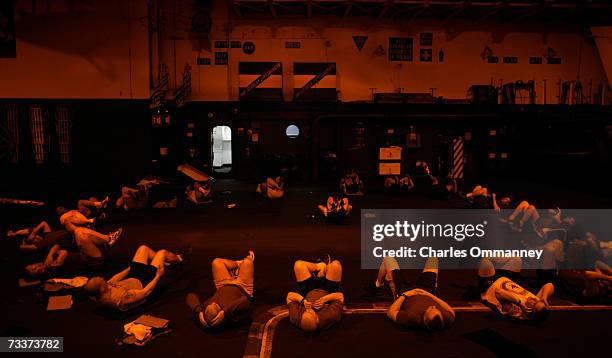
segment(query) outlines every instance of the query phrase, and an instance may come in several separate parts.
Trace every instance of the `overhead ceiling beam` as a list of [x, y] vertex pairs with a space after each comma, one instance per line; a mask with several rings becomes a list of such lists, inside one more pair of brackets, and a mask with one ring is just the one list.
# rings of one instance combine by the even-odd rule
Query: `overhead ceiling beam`
[[506, 3], [505, 1], [501, 1], [496, 4], [496, 8], [491, 11], [490, 11], [482, 16], [477, 20], [478, 22], [483, 21], [488, 18], [500, 12], [506, 8]]
[[447, 22], [448, 21], [458, 15], [462, 12], [468, 7], [470, 6], [470, 1], [464, 1], [456, 7], [456, 9], [444, 18], [443, 23]]
[[236, 14], [239, 18], [242, 18], [242, 14], [240, 10], [240, 6], [236, 1], [232, 1], [232, 9]]
[[408, 22], [412, 22], [418, 18], [418, 16], [419, 16], [429, 8], [427, 7], [429, 6], [425, 5], [423, 6], [413, 14]]
[[256, 12], [260, 13], [264, 13], [267, 12], [266, 7], [267, 9], [266, 4], [265, 2], [257, 3], [257, 7], [249, 4], [250, 3], [256, 4], [253, 2], [237, 2], [239, 1], [235, 2], [238, 4], [240, 8], [249, 9]]
[[530, 11], [517, 17], [515, 21], [521, 21], [525, 19], [538, 14], [542, 12], [548, 7], [546, 2], [545, 4], [538, 5], [534, 5], [534, 8]]
[[349, 1], [348, 1], [346, 6], [345, 11], [343, 15], [343, 17], [347, 17], [349, 14], [353, 6], [354, 2], [355, 1], [351, 0]]
[[[307, 18], [313, 18], [317, 9], [324, 13], [333, 13], [339, 16], [347, 17], [357, 12], [382, 18], [390, 17], [394, 18], [407, 12], [417, 16], [416, 18], [425, 16], [423, 8], [429, 9], [433, 15], [440, 9], [439, 17], [445, 22], [453, 18], [465, 15], [468, 10], [479, 10], [479, 17], [474, 21], [479, 22], [502, 13], [514, 16], [514, 21], [519, 21], [551, 11], [553, 16], [565, 14], [569, 16], [573, 10], [583, 10], [591, 14], [596, 14], [604, 18], [612, 13], [612, 3], [594, 3], [588, 0], [569, 2], [559, 2], [555, 0], [426, 0], [337, 0], [330, 1], [324, 0], [250, 0], [246, 1], [232, 0], [231, 3], [233, 12], [240, 17], [248, 16], [243, 12], [253, 10], [259, 12], [267, 12], [276, 17], [281, 16], [285, 11], [278, 12], [280, 8], [288, 8], [288, 13], [303, 12]], [[305, 10], [297, 10], [292, 4], [303, 6]], [[30, 0], [34, 5], [37, 0]], [[510, 14], [508, 10], [516, 10]]]
[[394, 6], [397, 10], [391, 15], [391, 18], [394, 19], [407, 12], [409, 12], [413, 10], [419, 9], [422, 7], [420, 6], [416, 6], [413, 5], [409, 6], [404, 6], [400, 8], [398, 8]]
[[393, 4], [393, 0], [387, 0], [378, 15], [379, 18], [385, 17], [384, 16], [389, 9], [392, 5]]
[[275, 17], [277, 16], [277, 15], [274, 3], [274, 0], [268, 0], [268, 5], [270, 12], [274, 18]]

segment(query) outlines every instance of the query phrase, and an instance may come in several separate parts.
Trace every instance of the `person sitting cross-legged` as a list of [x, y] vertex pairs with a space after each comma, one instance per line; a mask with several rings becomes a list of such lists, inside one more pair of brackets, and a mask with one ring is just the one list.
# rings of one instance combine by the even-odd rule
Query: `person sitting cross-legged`
[[299, 260], [294, 263], [294, 272], [300, 292], [289, 292], [286, 299], [289, 309], [290, 322], [305, 332], [312, 332], [318, 329], [327, 329], [340, 320], [344, 303], [344, 295], [339, 291], [342, 274], [342, 264], [337, 260], [332, 261], [328, 258], [327, 262], [316, 263]]
[[216, 290], [214, 295], [202, 303], [198, 295], [194, 293], [189, 293], [186, 298], [186, 302], [193, 314], [195, 319], [205, 327], [209, 328], [216, 327], [220, 327], [224, 322], [229, 321], [235, 322], [243, 318], [248, 311], [251, 305], [253, 297], [254, 265], [255, 253], [249, 250], [249, 254], [243, 260], [234, 260], [218, 258], [214, 259], [212, 263], [212, 272]]
[[350, 170], [341, 178], [339, 186], [341, 191], [345, 195], [363, 195], [364, 188], [364, 184], [356, 170], [354, 168]]
[[441, 299], [436, 296], [438, 272], [438, 262], [437, 258], [429, 257], [423, 270], [413, 288], [402, 293], [389, 308], [387, 315], [391, 320], [401, 325], [407, 326], [424, 328], [431, 331], [441, 330], [448, 327], [454, 323], [455, 317], [455, 313], [451, 306]]

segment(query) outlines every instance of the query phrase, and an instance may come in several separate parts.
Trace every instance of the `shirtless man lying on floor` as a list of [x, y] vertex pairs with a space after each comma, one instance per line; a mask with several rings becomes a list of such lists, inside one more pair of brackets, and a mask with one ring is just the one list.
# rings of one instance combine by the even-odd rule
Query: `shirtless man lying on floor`
[[145, 245], [141, 245], [136, 252], [129, 267], [117, 274], [107, 281], [101, 277], [94, 277], [89, 280], [84, 289], [87, 295], [102, 305], [122, 311], [126, 311], [145, 302], [146, 298], [152, 293], [161, 278], [164, 274], [165, 264], [175, 264], [183, 261], [183, 255], [174, 253], [167, 250], [154, 251]]
[[35, 251], [49, 248], [56, 244], [59, 241], [64, 242], [69, 242], [70, 238], [68, 232], [65, 230], [52, 230], [49, 224], [45, 221], [41, 221], [39, 224], [31, 228], [27, 228], [15, 231], [10, 231], [7, 233], [7, 237], [23, 237], [19, 249], [26, 252]]

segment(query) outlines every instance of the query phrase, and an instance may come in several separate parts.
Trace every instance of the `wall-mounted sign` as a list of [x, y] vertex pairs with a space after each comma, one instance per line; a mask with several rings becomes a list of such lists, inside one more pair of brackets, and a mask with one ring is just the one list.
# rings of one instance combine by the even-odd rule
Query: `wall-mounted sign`
[[432, 51], [434, 50], [430, 49], [420, 49], [420, 62], [432, 62], [433, 53]]
[[250, 55], [254, 53], [256, 48], [254, 43], [250, 41], [246, 41], [245, 43], [244, 41], [242, 48], [244, 53], [248, 55]]
[[282, 66], [281, 62], [246, 62], [241, 61], [238, 66], [239, 82], [239, 93], [240, 99], [271, 100], [282, 100], [282, 82]]
[[227, 41], [215, 41], [214, 43], [214, 47], [217, 48], [228, 48], [229, 46], [229, 42]]
[[499, 63], [499, 57], [495, 56], [488, 56], [487, 58], [487, 62], [490, 63]]
[[547, 64], [554, 64], [556, 65], [561, 64], [561, 58], [555, 57], [551, 57], [547, 58]]
[[398, 146], [393, 146], [391, 147], [385, 147], [379, 148], [379, 160], [401, 160], [402, 148]]
[[285, 48], [294, 49], [302, 48], [301, 47], [301, 42], [299, 41], [286, 41], [285, 44]]
[[433, 33], [425, 32], [424, 33], [420, 33], [420, 40], [419, 42], [420, 46], [432, 46], [433, 42]]
[[317, 100], [321, 101], [330, 100], [337, 100], [336, 64], [323, 62], [296, 62], [293, 67], [294, 83], [294, 101], [301, 100]]
[[542, 64], [543, 62], [542, 57], [538, 56], [539, 57], [530, 57], [529, 60], [529, 64]]
[[210, 65], [211, 63], [211, 58], [207, 57], [198, 57], [197, 60], [197, 65]]
[[352, 36], [354, 42], [359, 52], [362, 50], [368, 38], [367, 36]]
[[388, 61], [413, 61], [413, 39], [409, 37], [390, 37], [389, 40]]
[[503, 63], [506, 64], [517, 64], [518, 62], [518, 57], [514, 56], [507, 56], [503, 57]]
[[232, 49], [233, 48], [241, 48], [242, 46], [241, 41], [231, 41], [230, 45]]
[[215, 52], [215, 65], [228, 65], [228, 53], [226, 52]]
[[400, 175], [401, 171], [401, 163], [384, 163], [380, 162], [379, 165], [379, 175], [385, 176], [390, 175]]

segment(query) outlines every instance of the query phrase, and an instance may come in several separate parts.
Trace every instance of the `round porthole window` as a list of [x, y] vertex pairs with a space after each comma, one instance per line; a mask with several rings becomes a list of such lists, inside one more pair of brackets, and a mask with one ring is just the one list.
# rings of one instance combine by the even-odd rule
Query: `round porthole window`
[[299, 128], [295, 125], [291, 124], [286, 129], [286, 134], [288, 138], [296, 138], [298, 137], [300, 132]]

